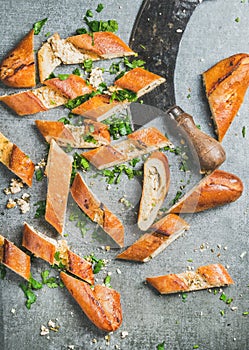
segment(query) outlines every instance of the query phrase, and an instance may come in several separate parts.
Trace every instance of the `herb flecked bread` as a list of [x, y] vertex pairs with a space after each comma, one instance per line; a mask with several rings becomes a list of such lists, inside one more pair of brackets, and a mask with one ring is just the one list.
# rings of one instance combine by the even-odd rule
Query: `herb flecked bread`
[[213, 264], [211, 265], [203, 266], [199, 267], [196, 271], [189, 271], [178, 274], [171, 274], [162, 276], [148, 277], [147, 276], [146, 281], [150, 284], [161, 294], [167, 294], [183, 292], [193, 291], [218, 287], [226, 286], [234, 283], [231, 277], [228, 272], [223, 265], [219, 264]]

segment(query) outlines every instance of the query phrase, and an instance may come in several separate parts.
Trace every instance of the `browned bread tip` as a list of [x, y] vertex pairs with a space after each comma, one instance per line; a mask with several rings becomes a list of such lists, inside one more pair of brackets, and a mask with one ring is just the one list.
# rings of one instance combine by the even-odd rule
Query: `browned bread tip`
[[151, 232], [146, 233], [142, 236], [133, 244], [124, 251], [117, 255], [117, 259], [127, 260], [141, 262], [147, 262], [149, 261], [160, 253], [171, 243], [183, 234], [187, 230], [189, 229], [189, 224], [184, 220], [178, 216], [174, 214], [169, 214], [161, 219], [157, 222], [151, 226]]
[[127, 89], [136, 93], [138, 97], [140, 97], [149, 92], [161, 84], [165, 82], [165, 78], [162, 77], [147, 70], [143, 68], [138, 67], [131, 70], [126, 73], [120, 78], [115, 81], [114, 85], [117, 87], [121, 89]]
[[26, 223], [24, 223], [22, 241], [23, 246], [37, 257], [42, 259], [46, 261], [51, 265], [57, 265], [61, 267], [63, 266], [66, 270], [85, 281], [91, 284], [95, 283], [94, 282], [94, 277], [92, 269], [92, 265], [88, 261], [71, 251], [68, 246], [66, 240], [56, 240], [34, 229], [33, 227]]
[[25, 253], [11, 242], [4, 237], [0, 235], [0, 263], [1, 263], [5, 266], [13, 271], [25, 279], [28, 280], [30, 279], [30, 256]]
[[150, 155], [144, 163], [142, 194], [140, 201], [138, 216], [138, 226], [142, 231], [146, 231], [152, 224], [156, 218], [159, 210], [164, 201], [168, 191], [170, 180], [170, 171], [167, 157], [159, 151], [155, 151]]
[[196, 271], [189, 271], [178, 274], [171, 274], [162, 276], [148, 277], [147, 276], [146, 281], [154, 287], [161, 294], [167, 294], [193, 291], [212, 288], [217, 287], [221, 287], [229, 285], [234, 283], [231, 277], [228, 272], [223, 265], [219, 264], [210, 264], [212, 265], [203, 266], [199, 267]]
[[243, 184], [240, 178], [233, 174], [226, 172], [222, 170], [216, 169], [209, 175], [205, 177], [191, 190], [185, 195], [174, 205], [169, 209], [169, 213], [191, 213], [198, 212], [206, 210], [227, 204], [237, 200], [242, 194], [243, 190]]
[[73, 277], [61, 271], [60, 275], [61, 279], [65, 286], [73, 297], [77, 302], [81, 308], [88, 318], [92, 321], [95, 326], [104, 331], [109, 332], [117, 330], [121, 326], [122, 320], [122, 311], [120, 299], [120, 294], [115, 290], [102, 285], [96, 285], [92, 287], [88, 284]]
[[73, 198], [78, 205], [83, 211], [90, 219], [98, 224], [121, 248], [124, 244], [124, 228], [120, 220], [102, 203], [95, 197], [79, 173], [77, 173], [71, 187], [71, 193]]
[[45, 219], [56, 229], [58, 233], [62, 234], [64, 227], [65, 216], [66, 212], [69, 189], [72, 169], [72, 159], [58, 146], [56, 142], [52, 139], [51, 141], [46, 169], [46, 173], [48, 181], [46, 202], [46, 206]]
[[34, 30], [32, 29], [6, 57], [2, 61], [0, 65], [0, 80], [6, 85], [11, 87], [22, 88], [34, 87], [36, 84], [36, 80], [34, 47]]
[[32, 183], [32, 180], [35, 168], [34, 164], [31, 160], [18, 146], [14, 144], [9, 140], [0, 132], [0, 161], [10, 170], [16, 175], [26, 184], [31, 187]]
[[138, 157], [156, 150], [163, 147], [172, 145], [170, 141], [157, 129], [154, 127], [147, 127], [149, 128], [140, 129], [127, 136], [127, 139], [116, 143], [112, 146], [113, 145], [102, 146], [97, 149], [88, 151], [83, 153], [83, 156], [88, 160], [98, 169], [104, 169], [132, 159]]
[[249, 54], [239, 53], [227, 58], [225, 58], [203, 73], [203, 80], [206, 90], [206, 94], [209, 104], [219, 141], [222, 141], [226, 133], [238, 111], [242, 103], [249, 84]]

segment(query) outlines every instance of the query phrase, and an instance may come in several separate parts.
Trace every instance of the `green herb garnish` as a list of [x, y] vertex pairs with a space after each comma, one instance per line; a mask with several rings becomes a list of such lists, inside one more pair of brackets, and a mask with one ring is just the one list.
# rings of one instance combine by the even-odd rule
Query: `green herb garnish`
[[193, 349], [199, 349], [199, 345], [195, 345], [194, 344]]
[[157, 345], [157, 350], [165, 350], [165, 342], [163, 342]]
[[246, 135], [246, 128], [244, 125], [242, 128], [242, 135], [244, 139]]
[[47, 22], [47, 18], [45, 18], [41, 20], [35, 23], [34, 23], [33, 27], [34, 31], [34, 34], [37, 35], [39, 34], [42, 28], [45, 24]]
[[185, 302], [186, 302], [187, 297], [187, 293], [182, 293], [182, 301]]
[[178, 190], [174, 198], [171, 202], [170, 205], [174, 205], [180, 198], [182, 195], [182, 191], [180, 191]]
[[113, 102], [111, 101], [116, 100], [120, 102], [126, 101], [133, 102], [137, 101], [137, 97], [138, 98], [136, 93], [130, 90], [126, 89], [119, 89], [115, 91], [111, 94], [110, 102]]
[[44, 171], [40, 168], [35, 171], [35, 176], [37, 181], [41, 181], [44, 177]]
[[92, 59], [85, 59], [83, 63], [82, 62], [82, 67], [85, 71], [89, 73], [90, 72], [91, 72], [93, 67], [93, 63]]
[[41, 271], [42, 283], [46, 285], [50, 288], [64, 287], [62, 286], [64, 286], [62, 282], [57, 282], [57, 281], [56, 277], [49, 277], [50, 273], [50, 271], [46, 270], [42, 272]]
[[96, 9], [96, 12], [100, 13], [103, 9], [104, 7], [102, 3], [99, 3]]
[[114, 140], [116, 140], [123, 136], [125, 136], [131, 133], [132, 133], [132, 128], [129, 117], [127, 117], [129, 116], [121, 118], [113, 117], [106, 119], [103, 123], [109, 126], [109, 130], [110, 134]]
[[27, 299], [25, 304], [28, 309], [30, 309], [32, 304], [36, 301], [37, 298], [33, 291], [33, 290], [37, 290], [42, 288], [42, 284], [41, 283], [37, 281], [31, 276], [29, 280], [26, 284], [22, 283], [21, 282], [20, 286], [24, 293]]
[[4, 265], [0, 264], [0, 279], [4, 280], [3, 279], [5, 278], [6, 274], [6, 267]]
[[79, 169], [80, 170], [88, 170], [90, 166], [88, 161], [82, 156], [76, 152], [75, 152], [73, 156], [72, 169], [71, 180], [71, 184], [74, 179]]
[[36, 209], [35, 218], [40, 218], [40, 217], [45, 215], [46, 205], [46, 200], [41, 200], [34, 204], [34, 205], [39, 207]]
[[93, 255], [95, 254], [90, 254], [92, 255], [86, 256], [84, 258], [89, 261], [93, 264], [94, 264], [93, 271], [94, 274], [97, 274], [105, 265], [105, 264], [104, 260], [100, 259], [98, 259]]
[[106, 286], [110, 288], [111, 288], [111, 283], [110, 285], [111, 280], [111, 276], [109, 275], [107, 275], [104, 280], [104, 282], [105, 286]]

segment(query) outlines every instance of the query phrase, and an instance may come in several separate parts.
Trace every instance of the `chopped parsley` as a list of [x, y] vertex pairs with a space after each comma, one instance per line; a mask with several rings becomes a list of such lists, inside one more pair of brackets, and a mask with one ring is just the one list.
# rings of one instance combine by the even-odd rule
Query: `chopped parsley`
[[71, 110], [77, 107], [91, 98], [96, 95], [100, 93], [101, 92], [95, 91], [94, 92], [75, 97], [77, 98], [71, 99], [65, 104], [65, 108], [66, 107]]
[[116, 184], [120, 183], [122, 174], [124, 173], [128, 178], [130, 180], [134, 178], [136, 176], [140, 176], [142, 175], [142, 171], [133, 169], [124, 164], [122, 164], [114, 167], [113, 170], [107, 169], [102, 170], [102, 175], [104, 175], [108, 184]]
[[25, 304], [28, 309], [30, 309], [32, 304], [36, 301], [37, 298], [33, 291], [33, 290], [37, 290], [42, 288], [42, 284], [41, 283], [37, 281], [31, 276], [29, 280], [26, 284], [22, 283], [21, 282], [20, 286], [24, 293], [27, 299]]
[[43, 169], [40, 168], [35, 171], [35, 176], [37, 181], [42, 181], [42, 180], [44, 177], [44, 173]]
[[224, 310], [220, 310], [221, 317], [222, 316], [226, 315], [225, 314], [225, 311]]
[[249, 311], [245, 311], [247, 312], [243, 312], [242, 315], [244, 316], [248, 316], [249, 315]]
[[64, 287], [62, 286], [64, 286], [62, 282], [60, 281], [59, 283], [56, 277], [49, 277], [50, 273], [50, 271], [48, 270], [44, 270], [46, 271], [41, 272], [42, 282], [42, 284], [46, 285], [50, 288]]
[[116, 140], [123, 136], [125, 136], [131, 133], [132, 133], [132, 128], [130, 120], [128, 116], [124, 116], [126, 117], [117, 118], [119, 117], [113, 117], [109, 118], [102, 122], [107, 125], [108, 125], [110, 134], [114, 140]]
[[186, 302], [187, 298], [187, 293], [182, 293], [182, 302]]
[[96, 12], [100, 13], [103, 9], [104, 7], [102, 3], [99, 3], [96, 9]]
[[193, 349], [199, 349], [199, 345], [195, 345], [194, 344]]
[[94, 264], [93, 271], [94, 274], [96, 274], [100, 272], [101, 270], [105, 265], [105, 263], [103, 259], [98, 259], [93, 255], [95, 254], [92, 254], [88, 256], [83, 257], [85, 258], [85, 259], [93, 264]]
[[0, 264], [0, 279], [4, 280], [3, 279], [5, 278], [6, 274], [6, 267], [4, 265]]
[[39, 34], [42, 28], [45, 24], [47, 22], [47, 18], [45, 18], [41, 20], [36, 22], [36, 23], [33, 24], [34, 34], [37, 35]]
[[230, 305], [232, 303], [233, 299], [234, 298], [228, 298], [224, 292], [222, 292], [222, 294], [220, 296], [220, 300], [224, 301], [226, 304]]
[[93, 63], [92, 59], [85, 59], [83, 63], [82, 62], [82, 67], [87, 73], [91, 72], [93, 67]]
[[242, 135], [244, 139], [246, 135], [246, 128], [244, 125], [242, 128]]
[[105, 286], [106, 286], [110, 288], [111, 288], [111, 283], [110, 285], [111, 280], [111, 276], [109, 275], [107, 275], [104, 280], [104, 282]]
[[119, 89], [115, 91], [111, 94], [111, 97], [110, 102], [116, 100], [120, 102], [129, 101], [129, 102], [133, 102], [137, 101], [137, 97], [138, 98], [136, 93], [130, 90], [126, 89]]
[[71, 183], [72, 183], [79, 169], [80, 170], [88, 170], [90, 166], [88, 160], [76, 152], [73, 155], [72, 169], [71, 178]]
[[35, 216], [33, 217], [38, 218], [39, 218], [45, 215], [46, 205], [46, 200], [40, 200], [42, 201], [38, 201], [37, 203], [33, 204], [38, 207], [36, 210]]
[[170, 205], [174, 205], [180, 198], [182, 195], [182, 191], [180, 191], [178, 190], [174, 198], [171, 202]]
[[163, 342], [157, 345], [157, 350], [165, 350], [165, 342]]

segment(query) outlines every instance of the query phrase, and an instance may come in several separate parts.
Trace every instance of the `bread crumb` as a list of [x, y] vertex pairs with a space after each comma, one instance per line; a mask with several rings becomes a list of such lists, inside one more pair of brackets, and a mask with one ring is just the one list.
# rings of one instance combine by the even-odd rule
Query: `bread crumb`
[[16, 202], [11, 198], [10, 197], [6, 205], [7, 210], [8, 209], [11, 209], [15, 207], [16, 207]]
[[128, 336], [128, 332], [126, 331], [122, 331], [121, 334], [121, 338], [123, 339], [127, 337]]
[[40, 335], [43, 336], [48, 335], [49, 334], [49, 330], [46, 326], [42, 325], [41, 326], [41, 330]]

